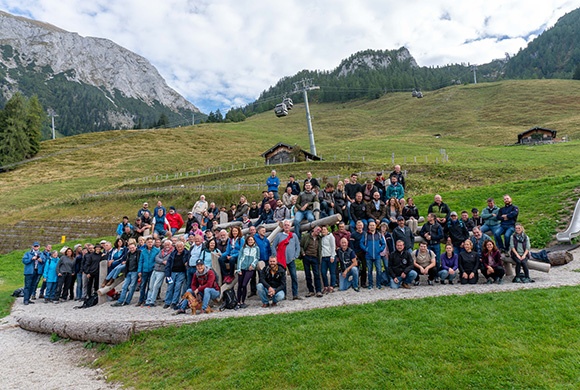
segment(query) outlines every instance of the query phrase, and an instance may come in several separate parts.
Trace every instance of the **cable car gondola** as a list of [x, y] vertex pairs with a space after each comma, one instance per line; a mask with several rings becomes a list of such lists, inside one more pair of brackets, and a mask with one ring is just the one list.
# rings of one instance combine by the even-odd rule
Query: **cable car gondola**
[[274, 111], [277, 117], [287, 116], [288, 114], [288, 109], [285, 103], [280, 103], [275, 106]]
[[293, 106], [293, 102], [291, 98], [284, 98], [283, 101], [287, 108], [287, 110], [291, 110]]

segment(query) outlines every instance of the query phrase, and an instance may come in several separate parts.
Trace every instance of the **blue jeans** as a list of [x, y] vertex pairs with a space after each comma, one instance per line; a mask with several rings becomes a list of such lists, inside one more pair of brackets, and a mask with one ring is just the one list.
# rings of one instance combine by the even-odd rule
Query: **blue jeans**
[[153, 272], [142, 272], [141, 275], [140, 293], [139, 302], [141, 303], [145, 303], [147, 297], [147, 293], [149, 289], [150, 285], [150, 280], [152, 273]]
[[154, 304], [157, 298], [158, 293], [162, 284], [163, 280], [165, 277], [165, 273], [161, 271], [153, 271], [149, 284], [150, 287], [149, 290], [146, 302], [146, 304]]
[[[46, 285], [45, 298], [51, 300], [55, 300], [55, 296], [57, 284], [57, 282], [47, 282]], [[60, 299], [58, 298], [60, 297], [56, 297], [56, 300]]]
[[400, 287], [402, 283], [410, 284], [414, 281], [417, 276], [417, 272], [413, 270], [411, 270], [406, 276], [404, 279], [399, 275], [397, 278], [399, 282], [395, 282], [394, 277], [390, 282], [390, 287], [393, 289], [397, 289]]
[[350, 271], [347, 274], [345, 278], [341, 272], [339, 275], [339, 289], [342, 291], [346, 290], [352, 286], [355, 289], [359, 287], [359, 271], [358, 267], [352, 267]]
[[324, 200], [320, 203], [321, 213], [321, 217], [325, 217], [329, 216], [334, 215], [335, 212], [333, 208], [331, 206], [330, 208], [330, 203], [325, 200]]
[[449, 270], [442, 270], [440, 271], [439, 271], [438, 275], [441, 280], [442, 281], [446, 280], [453, 281], [457, 275], [459, 271], [457, 270], [456, 269], [454, 274], [451, 274], [447, 271]]
[[106, 276], [106, 280], [112, 280], [118, 278], [121, 273], [125, 271], [126, 267], [126, 265], [124, 264], [119, 264]]
[[135, 270], [135, 272], [127, 272], [123, 285], [121, 294], [118, 302], [128, 304], [131, 302], [134, 293], [136, 288], [138, 278], [138, 274]]
[[298, 296], [298, 284], [297, 277], [295, 260], [294, 260], [289, 263], [287, 263], [287, 270], [290, 275], [291, 279], [291, 286], [293, 298]]
[[83, 288], [82, 279], [82, 273], [80, 272], [76, 274], [76, 284], [77, 282], [76, 288], [75, 299], [81, 300]]
[[495, 236], [500, 227], [500, 225], [489, 226], [485, 224], [480, 227], [482, 233], [487, 233], [485, 232], [491, 231], [494, 236]]
[[428, 250], [430, 250], [434, 252], [436, 256], [436, 266], [439, 271], [441, 263], [440, 261], [440, 257], [441, 247], [439, 243], [438, 244], [432, 245], [428, 245]]
[[171, 276], [173, 283], [168, 284], [165, 300], [165, 304], [169, 305], [170, 304], [176, 304], [179, 302], [182, 284], [184, 283], [185, 279], [185, 272], [171, 272]]
[[283, 290], [277, 292], [273, 297], [269, 297], [268, 295], [268, 291], [261, 282], [257, 286], [257, 293], [261, 300], [263, 304], [269, 304], [269, 300], [271, 299], [273, 303], [276, 303], [281, 301], [285, 298], [285, 294]]
[[23, 302], [25, 303], [29, 302], [31, 296], [33, 292], [35, 293], [36, 288], [33, 288], [33, 284], [34, 280], [36, 280], [37, 273], [35, 272], [34, 274], [24, 275], [24, 295]]
[[312, 223], [315, 219], [313, 212], [310, 210], [306, 210], [304, 211], [297, 211], [294, 218], [294, 227], [295, 227], [294, 231], [297, 236], [300, 240], [301, 237], [300, 230], [300, 225], [302, 220], [306, 217], [307, 221]]
[[171, 232], [172, 236], [176, 234], [175, 233], [179, 230], [176, 228], [171, 228]]
[[196, 271], [196, 267], [194, 266], [189, 266], [191, 267], [187, 268], [186, 275], [186, 287], [187, 289], [191, 288], [191, 285], [193, 277]]
[[368, 275], [367, 281], [369, 289], [373, 287], [373, 264], [376, 270], [376, 286], [380, 288], [381, 286], [381, 265], [382, 261], [380, 257], [375, 259], [371, 259], [368, 257], [366, 257], [366, 260]]
[[[494, 236], [498, 249], [507, 251], [508, 249], [509, 251], [510, 243], [510, 239], [515, 230], [515, 226], [500, 226], [498, 230], [494, 232]], [[502, 239], [502, 233], [505, 237], [505, 239], [503, 242]]]
[[220, 292], [213, 288], [206, 288], [201, 294], [203, 295], [202, 304], [202, 310], [206, 310], [208, 306], [211, 299], [215, 299], [219, 298], [220, 294]]
[[[336, 260], [332, 262], [330, 261], [330, 257], [322, 257], [321, 268], [322, 279], [324, 287], [333, 287], [336, 283]], [[330, 270], [330, 285], [329, 282], [328, 275], [327, 275]]]
[[[309, 292], [321, 292], [321, 285], [318, 258], [310, 256], [304, 256], [303, 262], [304, 266], [305, 277], [307, 286]], [[313, 287], [312, 278], [314, 278], [314, 285]]]

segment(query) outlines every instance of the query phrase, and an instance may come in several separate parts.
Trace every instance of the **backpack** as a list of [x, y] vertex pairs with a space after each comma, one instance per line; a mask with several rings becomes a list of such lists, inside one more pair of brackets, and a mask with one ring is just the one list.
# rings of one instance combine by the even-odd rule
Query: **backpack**
[[220, 308], [220, 312], [226, 309], [234, 309], [237, 307], [238, 303], [234, 292], [233, 289], [229, 289], [224, 291], [222, 298], [223, 303], [222, 304]]
[[13, 297], [24, 297], [24, 288], [19, 288], [15, 290], [14, 291], [12, 294]]
[[94, 293], [94, 294], [84, 300], [83, 304], [80, 306], [73, 307], [76, 309], [78, 309], [89, 308], [95, 306], [98, 304], [98, 300], [99, 298], [97, 293]]

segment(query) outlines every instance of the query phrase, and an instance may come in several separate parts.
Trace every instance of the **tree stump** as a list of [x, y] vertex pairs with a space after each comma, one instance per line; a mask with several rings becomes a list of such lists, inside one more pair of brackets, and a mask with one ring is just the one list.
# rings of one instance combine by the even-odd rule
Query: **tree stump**
[[573, 259], [573, 255], [567, 251], [555, 251], [553, 252], [549, 252], [548, 255], [547, 255], [551, 265], [554, 266], [564, 265], [572, 261]]

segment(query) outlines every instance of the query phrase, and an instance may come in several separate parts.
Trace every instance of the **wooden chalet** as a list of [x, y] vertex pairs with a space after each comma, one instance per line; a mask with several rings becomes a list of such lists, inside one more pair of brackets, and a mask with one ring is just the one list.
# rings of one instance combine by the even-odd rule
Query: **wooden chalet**
[[[265, 164], [270, 165], [290, 163], [301, 161], [321, 161], [321, 158], [302, 149], [296, 145], [292, 146], [284, 143], [278, 143], [260, 155], [265, 158]], [[299, 151], [298, 156], [295, 150], [297, 147]]]
[[547, 143], [551, 143], [555, 141], [557, 132], [558, 131], [539, 127], [535, 127], [528, 130], [518, 134], [518, 144], [526, 144]]

